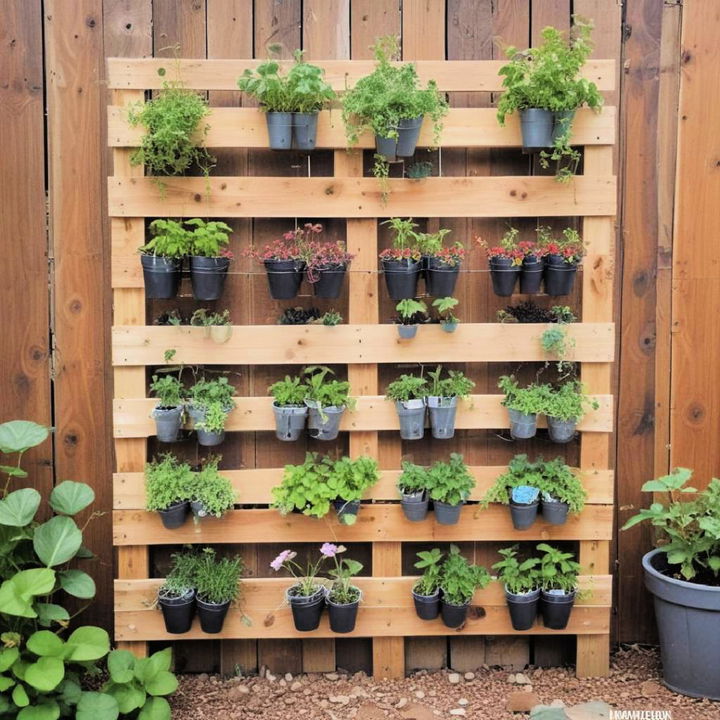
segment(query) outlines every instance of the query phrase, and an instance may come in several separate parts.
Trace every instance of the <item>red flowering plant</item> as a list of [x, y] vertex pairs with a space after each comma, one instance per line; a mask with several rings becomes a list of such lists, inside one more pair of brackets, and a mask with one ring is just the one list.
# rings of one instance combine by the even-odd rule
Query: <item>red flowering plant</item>
[[304, 261], [306, 257], [305, 247], [317, 235], [322, 232], [322, 225], [306, 223], [303, 227], [288, 231], [281, 236], [264, 245], [262, 249], [252, 248], [246, 253], [259, 262], [286, 261], [291, 260]]
[[392, 247], [384, 249], [379, 255], [380, 261], [403, 261], [416, 262], [420, 260], [422, 256], [422, 251], [420, 245], [420, 236], [415, 230], [417, 224], [412, 221], [412, 218], [405, 219], [397, 218], [391, 218], [381, 224], [388, 225], [395, 234]]
[[544, 255], [560, 255], [567, 264], [578, 264], [585, 255], [586, 249], [578, 231], [572, 228], [566, 228], [558, 238], [553, 238], [549, 233], [545, 236], [544, 241], [542, 246]]
[[492, 262], [493, 259], [510, 259], [513, 266], [522, 264], [525, 253], [517, 239], [520, 231], [516, 228], [510, 227], [503, 236], [498, 245], [491, 246], [485, 241], [480, 238], [477, 239], [480, 245], [485, 249], [488, 259]]
[[308, 281], [312, 283], [319, 281], [321, 271], [328, 270], [346, 269], [354, 257], [339, 241], [321, 242], [317, 240], [311, 240], [300, 247], [306, 264], [307, 276]]

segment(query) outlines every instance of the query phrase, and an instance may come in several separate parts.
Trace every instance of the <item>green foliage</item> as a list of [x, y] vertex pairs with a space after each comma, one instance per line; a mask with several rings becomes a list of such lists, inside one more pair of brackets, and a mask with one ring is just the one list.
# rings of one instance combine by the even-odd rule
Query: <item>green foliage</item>
[[396, 401], [406, 401], [424, 398], [427, 393], [427, 382], [425, 378], [409, 374], [403, 374], [398, 379], [391, 382], [387, 387], [386, 396], [389, 400]]
[[493, 502], [507, 505], [510, 501], [513, 487], [528, 486], [540, 489], [543, 481], [543, 461], [529, 462], [527, 454], [518, 454], [510, 462], [507, 471], [499, 476], [485, 494], [481, 502], [484, 507]]
[[557, 388], [545, 386], [543, 405], [541, 412], [550, 417], [565, 421], [579, 421], [584, 414], [587, 407], [598, 408], [599, 404], [584, 393], [582, 384], [577, 380], [572, 379], [565, 382]]
[[416, 259], [420, 257], [421, 253], [419, 246], [419, 238], [418, 233], [414, 230], [419, 226], [410, 218], [405, 219], [394, 217], [382, 222], [381, 225], [388, 225], [394, 234], [392, 245], [394, 249], [401, 251], [408, 251], [415, 255]]
[[200, 472], [194, 474], [191, 481], [190, 500], [202, 503], [202, 508], [200, 516], [209, 515], [216, 517], [220, 517], [226, 512], [233, 509], [236, 498], [236, 492], [229, 479], [221, 475], [218, 469], [220, 457], [212, 456], [206, 459]]
[[498, 387], [502, 390], [505, 396], [501, 404], [509, 409], [516, 410], [524, 414], [530, 415], [544, 412], [548, 386], [533, 383], [525, 388], [520, 388], [514, 376], [500, 376], [498, 383]]
[[505, 548], [498, 551], [502, 559], [492, 565], [492, 569], [496, 570], [498, 580], [504, 584], [509, 592], [515, 594], [522, 594], [530, 592], [538, 588], [540, 583], [539, 558], [531, 557], [524, 560], [519, 559], [517, 546]]
[[335, 497], [348, 502], [361, 500], [366, 490], [377, 482], [379, 478], [377, 461], [369, 456], [361, 456], [354, 460], [347, 457], [342, 457], [335, 462], [331, 474], [328, 479], [328, 485], [331, 491], [335, 492]]
[[190, 326], [210, 327], [217, 326], [227, 326], [231, 325], [230, 312], [226, 308], [222, 313], [210, 311], [204, 308], [200, 308], [194, 311], [190, 319]]
[[187, 392], [192, 406], [206, 412], [203, 420], [196, 424], [199, 428], [209, 432], [220, 432], [224, 429], [227, 417], [235, 405], [233, 398], [235, 390], [226, 377], [222, 376], [211, 380], [201, 378]]
[[267, 389], [274, 399], [275, 404], [279, 407], [302, 407], [306, 396], [307, 389], [299, 376], [291, 377], [287, 374], [284, 379], [276, 382]]
[[180, 462], [172, 453], [167, 453], [145, 465], [145, 483], [146, 509], [150, 511], [165, 510], [176, 502], [188, 500], [192, 497], [194, 477], [189, 465], [184, 462]]
[[407, 169], [407, 175], [409, 179], [419, 180], [431, 176], [433, 168], [432, 162], [426, 161], [418, 161], [418, 162], [411, 163]]
[[571, 468], [564, 462], [562, 458], [558, 457], [553, 460], [545, 462], [539, 462], [542, 479], [539, 488], [544, 495], [548, 495], [555, 499], [568, 504], [570, 513], [578, 513], [582, 511], [587, 498], [587, 494], [578, 475], [572, 472]]
[[413, 325], [417, 324], [425, 319], [425, 314], [427, 310], [426, 302], [408, 298], [399, 301], [396, 306], [399, 317], [399, 323], [405, 325]]
[[158, 407], [163, 408], [171, 408], [178, 407], [184, 404], [185, 396], [185, 390], [179, 378], [172, 375], [153, 375], [150, 389], [159, 399]]
[[581, 568], [579, 564], [573, 560], [575, 554], [568, 552], [563, 552], [545, 543], [537, 544], [537, 549], [543, 553], [540, 558], [540, 582], [544, 590], [562, 590], [569, 593], [577, 588], [577, 578]]
[[[425, 232], [415, 233], [418, 246], [422, 254], [432, 256], [438, 255], [443, 248], [444, 237], [452, 232], [450, 229], [442, 228], [436, 232], [432, 233]], [[462, 247], [458, 242], [457, 246]]]
[[463, 456], [456, 453], [451, 453], [449, 462], [437, 461], [430, 468], [428, 472], [428, 492], [432, 500], [453, 505], [458, 505], [466, 501], [475, 484], [475, 479], [470, 473], [467, 466], [463, 461]]
[[[664, 502], [656, 501], [627, 520], [622, 529], [625, 530], [647, 520], [658, 532], [656, 545], [666, 554], [668, 563], [672, 566], [679, 566], [675, 576], [687, 581], [701, 584], [720, 585], [720, 480], [712, 479], [706, 489], [700, 492], [686, 484], [692, 479], [692, 470], [685, 468], [675, 468], [671, 474], [646, 482], [642, 487], [642, 492], [663, 493], [666, 498]], [[695, 494], [691, 499], [682, 499], [682, 495]]]
[[244, 570], [244, 564], [240, 556], [217, 558], [215, 550], [206, 547], [197, 558], [197, 562], [195, 570], [195, 585], [199, 599], [210, 603], [219, 604], [227, 602], [235, 602], [240, 594], [240, 580]]
[[346, 407], [352, 409], [355, 404], [355, 400], [349, 397], [350, 385], [348, 381], [341, 381], [334, 379], [326, 380], [327, 375], [334, 375], [333, 371], [325, 366], [309, 366], [303, 370], [306, 390], [305, 399], [321, 409], [325, 407]]
[[226, 223], [219, 221], [205, 221], [199, 218], [194, 218], [185, 221], [185, 225], [195, 228], [191, 231], [189, 241], [190, 245], [188, 253], [192, 255], [215, 258], [222, 255], [224, 248], [229, 244], [229, 236], [234, 230]]
[[572, 366], [572, 364], [564, 360], [575, 345], [574, 339], [568, 337], [568, 330], [565, 323], [557, 322], [549, 326], [541, 335], [541, 346], [544, 351], [558, 360], [557, 366], [558, 372], [562, 373], [566, 365]]
[[460, 302], [454, 297], [445, 297], [441, 298], [436, 298], [431, 305], [437, 310], [441, 323], [454, 324], [459, 322], [458, 318], [454, 315], [452, 311]]
[[351, 584], [352, 578], [360, 573], [364, 566], [359, 562], [355, 560], [347, 558], [339, 558], [338, 555], [346, 550], [344, 546], [339, 546], [333, 558], [336, 566], [327, 572], [333, 579], [328, 595], [328, 599], [332, 602], [340, 604], [350, 604], [358, 601], [361, 597], [361, 593], [359, 589]]
[[398, 489], [401, 494], [410, 494], [427, 491], [431, 486], [429, 469], [423, 467], [404, 460], [402, 463], [402, 471], [397, 482]]
[[169, 258], [181, 258], [189, 253], [191, 241], [191, 233], [183, 227], [183, 223], [173, 220], [156, 219], [150, 223], [149, 227], [153, 237], [143, 246], [139, 250], [142, 254], [159, 256]]
[[322, 315], [321, 320], [322, 325], [331, 327], [341, 324], [343, 319], [339, 312], [331, 310], [329, 310]]
[[198, 564], [199, 556], [197, 550], [191, 549], [173, 553], [171, 557], [172, 561], [171, 567], [165, 578], [164, 584], [158, 591], [158, 595], [167, 598], [173, 598], [182, 597], [195, 588], [196, 582], [196, 571]]
[[442, 366], [438, 365], [435, 371], [428, 371], [428, 375], [430, 379], [430, 383], [428, 391], [428, 396], [435, 397], [448, 398], [455, 397], [464, 398], [468, 397], [471, 391], [475, 387], [475, 383], [466, 377], [463, 372], [450, 370], [445, 378], [442, 378]]
[[432, 596], [439, 590], [440, 586], [443, 554], [441, 550], [436, 547], [429, 551], [423, 551], [416, 553], [419, 560], [414, 563], [414, 567], [423, 570], [423, 575], [413, 584], [413, 591], [420, 595], [427, 596]]
[[456, 545], [452, 544], [449, 553], [442, 566], [440, 583], [443, 593], [443, 600], [448, 603], [456, 605], [464, 605], [472, 600], [475, 590], [486, 587], [489, 583], [491, 578], [486, 568], [469, 563]]

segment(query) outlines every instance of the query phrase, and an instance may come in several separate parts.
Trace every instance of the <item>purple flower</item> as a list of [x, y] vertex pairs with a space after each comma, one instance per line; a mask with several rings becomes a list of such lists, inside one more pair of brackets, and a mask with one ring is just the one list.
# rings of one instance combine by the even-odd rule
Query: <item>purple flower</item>
[[339, 548], [334, 544], [326, 542], [321, 547], [320, 551], [323, 556], [330, 558], [334, 557], [339, 552]]
[[293, 559], [297, 556], [296, 552], [289, 550], [284, 550], [270, 563], [270, 567], [276, 572], [280, 570], [284, 563]]

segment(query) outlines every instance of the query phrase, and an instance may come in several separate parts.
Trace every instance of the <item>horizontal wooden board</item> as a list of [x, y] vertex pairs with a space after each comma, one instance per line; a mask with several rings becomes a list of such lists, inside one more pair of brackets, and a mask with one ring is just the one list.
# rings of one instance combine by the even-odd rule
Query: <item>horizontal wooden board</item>
[[116, 217], [260, 217], [265, 218], [304, 217], [311, 207], [315, 218], [369, 218], [398, 216], [451, 217], [534, 217], [613, 216], [616, 211], [616, 179], [611, 176], [576, 176], [570, 183], [560, 183], [550, 176], [497, 177], [433, 177], [418, 181], [406, 179], [389, 179], [390, 196], [384, 203], [380, 185], [375, 178], [219, 177], [204, 178], [188, 177], [163, 177], [164, 190], [150, 177], [108, 177], [108, 215]]
[[[428, 622], [417, 619], [410, 592], [416, 577], [378, 578], [360, 577], [356, 584], [364, 591], [356, 629], [350, 636], [364, 637], [395, 635], [504, 634], [512, 633], [502, 589], [496, 580], [486, 588], [476, 592], [466, 625], [460, 630], [452, 630], [445, 627], [440, 620]], [[287, 578], [252, 578], [242, 581], [242, 598], [238, 607], [230, 610], [220, 638], [252, 638], [333, 637], [325, 616], [319, 629], [310, 634], [296, 632], [289, 607], [282, 602], [289, 583]], [[166, 634], [160, 612], [153, 607], [156, 592], [163, 580], [116, 580], [115, 585], [116, 640], [171, 640], [179, 637]], [[608, 575], [580, 576], [579, 587], [585, 591], [577, 601], [566, 634], [592, 634], [608, 632], [613, 578]], [[197, 622], [184, 638], [204, 638]], [[527, 634], [543, 634], [548, 632], [539, 621]]]
[[[509, 117], [504, 128], [499, 125], [494, 108], [452, 108], [444, 119], [442, 132], [439, 143], [435, 141], [432, 124], [428, 121], [424, 123], [418, 143], [418, 147], [518, 147], [522, 144], [518, 116]], [[212, 148], [267, 148], [268, 144], [265, 113], [255, 108], [223, 108], [213, 108], [208, 120], [209, 130], [204, 139], [205, 146]], [[572, 144], [577, 146], [592, 145], [611, 145], [615, 142], [616, 107], [604, 107], [599, 114], [587, 108], [579, 110], [573, 123]], [[108, 111], [108, 144], [112, 147], [138, 147], [144, 132], [142, 126], [130, 127], [127, 107], [109, 106]], [[318, 120], [317, 148], [344, 148], [348, 145], [340, 109], [320, 112]], [[374, 148], [374, 138], [369, 132], [359, 138], [357, 148]]]
[[[543, 324], [485, 323], [461, 323], [453, 334], [445, 333], [438, 324], [422, 326], [413, 340], [400, 339], [395, 325], [340, 325], [332, 328], [319, 325], [289, 326], [271, 325], [247, 327], [235, 325], [231, 338], [225, 344], [218, 344], [206, 336], [203, 327], [117, 326], [112, 329], [113, 364], [117, 366], [163, 365], [165, 350], [175, 348], [174, 362], [193, 364], [293, 364], [422, 363], [540, 361], [554, 359], [541, 348], [540, 338], [548, 326]], [[590, 363], [605, 363], [614, 361], [614, 323], [574, 323], [567, 326], [568, 337], [575, 342], [566, 359]]]
[[[167, 80], [181, 80], [186, 88], [201, 90], [237, 90], [237, 80], [246, 68], [255, 68], [262, 60], [239, 59], [227, 60], [139, 58], [107, 58], [107, 84], [110, 89], [134, 89], [139, 90], [160, 89]], [[421, 84], [434, 79], [441, 91], [474, 91], [495, 92], [502, 89], [502, 79], [498, 73], [505, 61], [415, 61]], [[326, 81], [337, 91], [342, 91], [373, 71], [375, 65], [372, 60], [312, 60], [324, 69]], [[615, 60], [590, 60], [583, 66], [582, 75], [595, 83], [601, 91], [612, 91], [615, 87]]]
[[[264, 469], [223, 470], [222, 474], [230, 480], [237, 492], [238, 503], [258, 505], [271, 503], [271, 489], [282, 482], [283, 468], [268, 468]], [[120, 510], [137, 510], [145, 508], [144, 474], [140, 472], [134, 473], [115, 473], [114, 478], [113, 508]], [[612, 470], [593, 470], [581, 471], [576, 469], [588, 494], [588, 504], [612, 504], [614, 494]], [[366, 492], [365, 498], [374, 501], [399, 500], [396, 485], [401, 470], [385, 470], [380, 472], [380, 481]], [[469, 468], [476, 481], [476, 485], [469, 499], [474, 501], [480, 500], [498, 476], [507, 470], [507, 466], [475, 466]]]
[[[345, 412], [341, 421], [340, 429], [344, 431], [364, 431], [399, 430], [399, 422], [394, 405], [382, 396], [359, 396], [354, 410]], [[509, 427], [507, 410], [501, 405], [502, 395], [473, 395], [457, 404], [456, 429], [500, 429]], [[114, 437], [119, 438], [148, 437], [155, 434], [155, 423], [149, 414], [158, 402], [150, 398], [114, 399]], [[237, 406], [229, 415], [226, 425], [227, 431], [251, 432], [276, 430], [270, 397], [254, 397], [249, 398], [235, 398]], [[599, 402], [598, 410], [589, 410], [577, 427], [584, 432], [611, 432], [613, 425], [613, 397], [609, 395], [591, 396]], [[538, 425], [544, 427], [544, 418], [540, 418]]]
[[587, 505], [580, 515], [570, 517], [564, 525], [551, 526], [540, 519], [527, 531], [514, 531], [507, 507], [492, 505], [485, 510], [474, 504], [463, 507], [459, 524], [452, 526], [438, 525], [431, 516], [425, 522], [415, 523], [406, 520], [398, 504], [363, 504], [355, 525], [340, 525], [333, 512], [320, 520], [299, 514], [282, 515], [274, 509], [244, 509], [232, 511], [222, 518], [204, 519], [198, 523], [188, 520], [183, 527], [176, 530], [167, 530], [163, 527], [158, 514], [136, 510], [117, 510], [113, 512], [113, 536], [115, 545], [142, 545], [204, 543], [293, 543], [300, 538], [305, 542], [340, 541], [345, 542], [424, 541], [506, 541], [510, 543], [526, 540], [608, 540], [612, 539], [613, 505]]

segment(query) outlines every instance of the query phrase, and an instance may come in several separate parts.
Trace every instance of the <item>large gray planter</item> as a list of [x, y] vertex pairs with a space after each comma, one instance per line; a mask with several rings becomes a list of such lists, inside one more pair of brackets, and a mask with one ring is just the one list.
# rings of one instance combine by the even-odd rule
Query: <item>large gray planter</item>
[[266, 118], [269, 140], [269, 148], [276, 150], [289, 150], [292, 145], [293, 123], [293, 114], [281, 112], [266, 112]]
[[433, 503], [435, 518], [438, 524], [445, 525], [454, 525], [459, 522], [460, 514], [464, 503], [453, 505], [435, 500]]
[[535, 436], [537, 431], [537, 414], [526, 414], [512, 408], [508, 408], [510, 424], [510, 430], [511, 436], [515, 439], [529, 439]]
[[305, 424], [309, 409], [305, 406], [287, 406], [281, 407], [273, 402], [273, 412], [275, 417], [276, 429], [276, 436], [279, 440], [289, 442], [298, 440], [305, 428]]
[[542, 516], [545, 521], [552, 525], [562, 525], [566, 523], [569, 510], [569, 504], [558, 500], [549, 501], [544, 499], [542, 501]]
[[401, 439], [408, 440], [415, 440], [422, 439], [424, 435], [425, 417], [425, 400], [421, 398], [404, 401], [396, 401], [395, 404], [399, 419]]
[[318, 440], [329, 441], [337, 438], [342, 415], [345, 411], [345, 407], [328, 407], [320, 408], [312, 401], [305, 401], [309, 408], [308, 415], [308, 430], [311, 437]]
[[565, 421], [548, 416], [547, 419], [547, 426], [550, 440], [556, 443], [563, 444], [569, 443], [575, 438], [577, 422], [576, 420]]
[[528, 152], [536, 152], [551, 147], [553, 143], [554, 119], [553, 113], [549, 110], [538, 108], [528, 108], [521, 111], [520, 115], [523, 151]]
[[204, 430], [198, 427], [198, 424], [204, 421], [206, 413], [205, 409], [200, 407], [190, 406], [188, 410], [189, 415], [193, 421], [197, 435], [198, 444], [205, 447], [212, 447], [221, 444], [225, 437], [225, 431], [215, 432]]
[[666, 574], [669, 570], [666, 555], [659, 548], [646, 554], [642, 561], [646, 587], [653, 596], [660, 643], [664, 682], [670, 690], [694, 697], [705, 697], [715, 700], [720, 699], [720, 587], [697, 584], [675, 579]]
[[457, 405], [458, 397], [447, 397], [429, 396], [427, 400], [430, 416], [430, 423], [432, 432], [432, 436], [436, 439], [449, 439], [454, 436]]
[[184, 409], [182, 405], [175, 407], [164, 407], [158, 406], [152, 410], [152, 416], [156, 424], [156, 433], [157, 439], [161, 442], [169, 443], [178, 442]]
[[401, 506], [406, 519], [412, 522], [419, 522], [424, 521], [427, 515], [429, 502], [425, 490], [413, 493], [401, 493]]
[[303, 113], [295, 112], [292, 116], [294, 145], [295, 149], [306, 151], [310, 151], [315, 149], [316, 144], [318, 113]]

